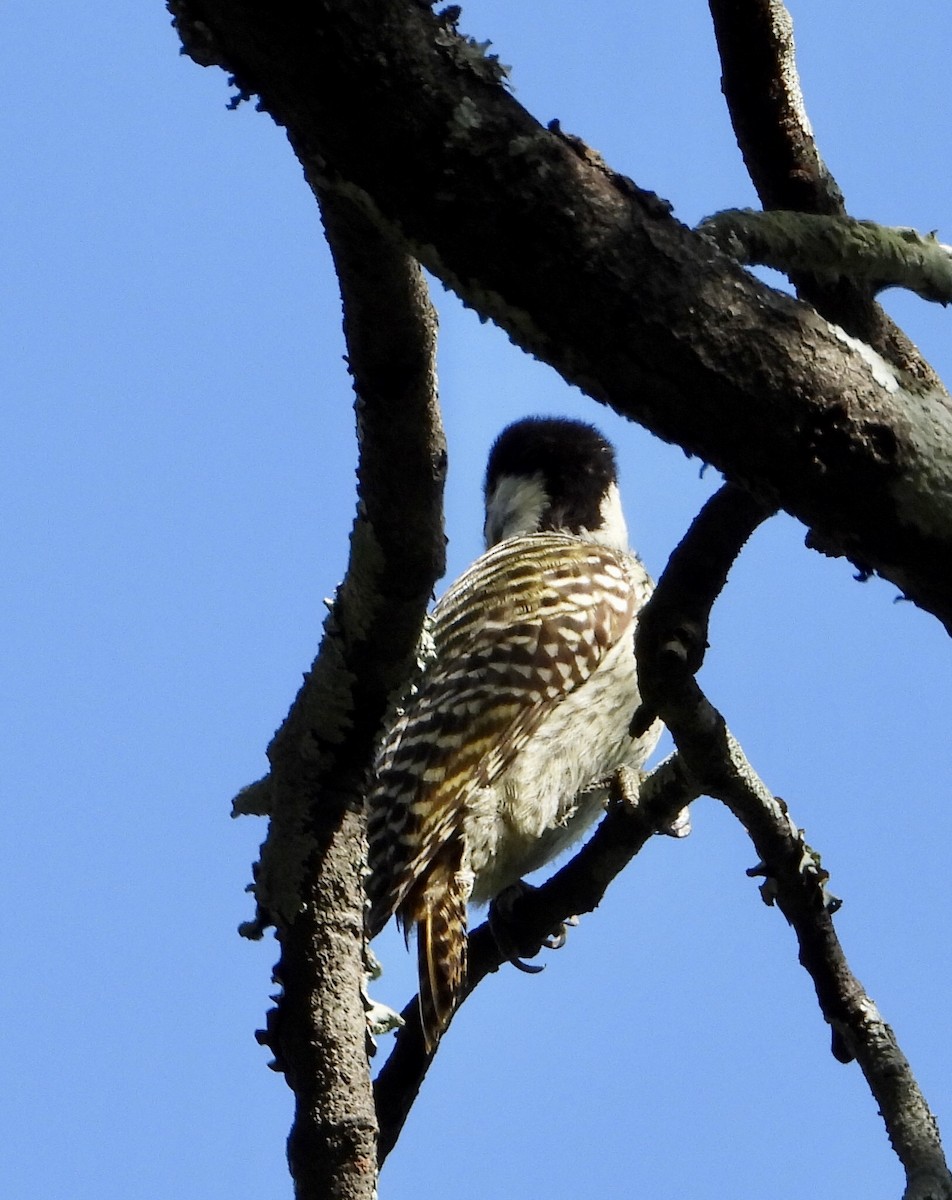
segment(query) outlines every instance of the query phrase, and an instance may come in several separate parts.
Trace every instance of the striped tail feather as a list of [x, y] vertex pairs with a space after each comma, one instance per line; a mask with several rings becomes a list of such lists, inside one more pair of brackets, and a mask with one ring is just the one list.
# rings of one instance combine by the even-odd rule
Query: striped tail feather
[[468, 894], [457, 874], [448, 872], [438, 884], [431, 878], [424, 904], [424, 910], [416, 925], [418, 956], [420, 1014], [426, 1050], [432, 1052], [449, 1023], [461, 999], [466, 978], [467, 956], [467, 902]]

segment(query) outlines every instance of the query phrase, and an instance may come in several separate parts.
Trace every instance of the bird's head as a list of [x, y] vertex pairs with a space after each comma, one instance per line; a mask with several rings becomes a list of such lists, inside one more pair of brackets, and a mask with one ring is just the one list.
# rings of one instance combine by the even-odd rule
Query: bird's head
[[565, 532], [621, 550], [628, 550], [628, 534], [619, 496], [614, 448], [596, 429], [584, 422], [560, 418], [534, 417], [521, 420], [504, 429], [490, 450], [484, 486], [485, 506], [484, 536], [487, 548], [507, 538], [540, 532]]

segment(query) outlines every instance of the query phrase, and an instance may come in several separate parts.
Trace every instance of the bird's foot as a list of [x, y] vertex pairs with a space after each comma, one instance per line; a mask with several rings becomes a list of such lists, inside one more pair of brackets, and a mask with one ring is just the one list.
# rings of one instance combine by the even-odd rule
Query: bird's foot
[[524, 894], [538, 890], [534, 886], [524, 881], [518, 881], [498, 894], [490, 905], [488, 919], [491, 931], [501, 952], [509, 962], [525, 973], [538, 974], [544, 969], [544, 964], [532, 964], [524, 962], [524, 958], [533, 958], [544, 948], [555, 950], [562, 948], [567, 940], [568, 927], [578, 925], [578, 916], [572, 916], [561, 922], [539, 943], [526, 944], [524, 940], [520, 940], [512, 919], [513, 907]]
[[[640, 786], [646, 774], [623, 765], [615, 773], [609, 782], [609, 792], [611, 804], [620, 805], [627, 811], [633, 812], [638, 808]], [[656, 833], [680, 839], [689, 836], [692, 831], [690, 809], [686, 807], [680, 810], [671, 821], [658, 827]]]

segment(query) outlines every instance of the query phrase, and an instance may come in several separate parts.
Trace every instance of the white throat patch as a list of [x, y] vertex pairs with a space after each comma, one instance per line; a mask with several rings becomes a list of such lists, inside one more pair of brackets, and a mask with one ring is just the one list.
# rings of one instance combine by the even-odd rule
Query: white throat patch
[[[486, 549], [508, 538], [537, 532], [550, 501], [540, 472], [533, 476], [502, 476], [487, 499], [484, 537]], [[579, 535], [591, 541], [627, 552], [629, 548], [628, 532], [617, 484], [611, 483], [599, 506], [599, 521], [595, 528], [579, 530]]]
[[503, 475], [486, 500], [486, 518], [484, 526], [484, 540], [487, 549], [507, 538], [538, 531], [543, 513], [550, 500], [543, 485], [543, 477], [541, 472], [529, 477]]
[[601, 523], [598, 529], [588, 531], [589, 540], [623, 551], [629, 551], [629, 539], [627, 527], [622, 507], [620, 494], [617, 484], [612, 483], [602, 500], [600, 505]]

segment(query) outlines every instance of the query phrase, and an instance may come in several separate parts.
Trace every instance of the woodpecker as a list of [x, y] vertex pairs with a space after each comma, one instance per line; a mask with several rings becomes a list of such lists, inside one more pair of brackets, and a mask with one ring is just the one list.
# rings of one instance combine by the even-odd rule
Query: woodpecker
[[484, 486], [486, 551], [452, 584], [432, 613], [433, 653], [416, 688], [383, 735], [368, 803], [369, 892], [368, 937], [374, 937], [394, 914], [407, 936], [415, 927], [418, 945], [421, 1017], [427, 1049], [433, 1048], [449, 1022], [466, 982], [467, 903], [486, 903], [577, 840], [603, 810], [607, 783], [620, 767], [641, 768], [660, 736], [659, 724], [633, 739], [628, 727], [639, 702], [634, 646], [636, 619], [653, 585], [641, 561], [631, 552], [618, 489], [614, 449], [594, 427], [569, 419], [527, 418], [504, 429], [490, 451]]

